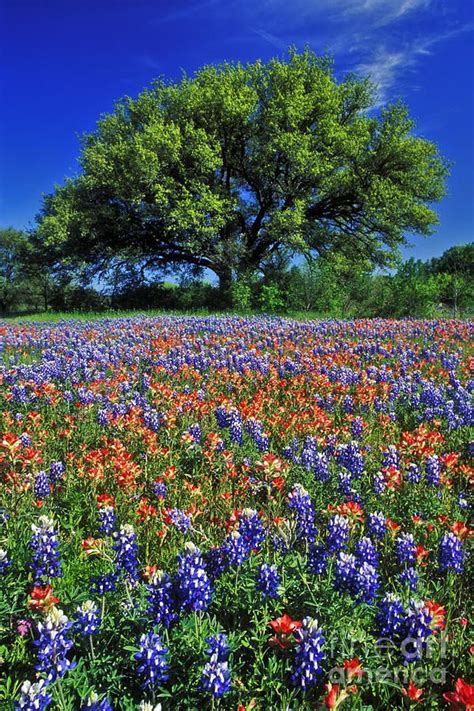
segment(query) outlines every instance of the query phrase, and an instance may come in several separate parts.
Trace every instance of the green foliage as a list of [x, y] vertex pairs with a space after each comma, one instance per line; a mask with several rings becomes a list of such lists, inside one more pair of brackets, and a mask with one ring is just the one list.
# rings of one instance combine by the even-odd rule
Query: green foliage
[[238, 311], [243, 313], [250, 312], [252, 308], [254, 294], [256, 287], [256, 279], [242, 276], [237, 279], [232, 283], [231, 290], [232, 306]]
[[264, 312], [273, 313], [282, 309], [284, 305], [283, 297], [280, 289], [277, 284], [269, 283], [271, 284], [263, 284], [260, 291], [259, 298], [259, 306]]
[[350, 76], [340, 83], [335, 79], [330, 61], [308, 50], [291, 50], [286, 60], [277, 59], [245, 65], [227, 63], [202, 67], [193, 77], [184, 76], [177, 85], [160, 81], [134, 99], [127, 97], [119, 101], [113, 113], [100, 118], [96, 131], [84, 137], [80, 161], [82, 173], [46, 197], [37, 232], [52, 259], [102, 272], [124, 262], [155, 270], [185, 266], [211, 269], [218, 276], [222, 289], [227, 291], [234, 276], [264, 269], [269, 256], [285, 253], [310, 255], [338, 253], [351, 260], [367, 259], [376, 264], [387, 264], [407, 232], [429, 234], [438, 220], [431, 206], [443, 196], [447, 166], [432, 143], [413, 134], [414, 123], [401, 103], [386, 107], [378, 116], [368, 113], [374, 102], [374, 88], [367, 79]]

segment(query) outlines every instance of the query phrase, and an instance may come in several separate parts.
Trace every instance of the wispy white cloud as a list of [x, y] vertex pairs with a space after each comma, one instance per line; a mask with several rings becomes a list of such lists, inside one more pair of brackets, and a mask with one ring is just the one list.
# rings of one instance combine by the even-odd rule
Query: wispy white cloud
[[177, 7], [161, 14], [156, 15], [157, 24], [163, 24], [171, 22], [180, 21], [191, 17], [204, 10], [204, 11], [213, 8], [220, 3], [220, 0], [190, 0], [185, 3], [183, 7]]
[[[342, 67], [371, 77], [378, 86], [379, 104], [384, 103], [394, 95], [402, 94], [417, 85], [416, 70], [423, 57], [433, 52], [437, 45], [474, 28], [474, 23], [458, 26], [452, 0], [225, 0], [190, 0], [185, 4], [179, 5], [154, 17], [157, 24], [205, 16], [211, 18], [216, 25], [224, 27], [229, 41], [256, 36], [279, 51], [284, 51], [291, 44], [298, 46], [308, 44], [318, 52], [328, 51], [337, 59], [336, 68]], [[422, 27], [430, 28], [424, 33]]]
[[263, 29], [253, 28], [252, 31], [255, 34], [259, 36], [270, 44], [278, 49], [282, 50], [286, 50], [288, 47], [288, 42], [286, 42], [275, 35]]
[[407, 75], [413, 73], [421, 56], [431, 54], [435, 46], [474, 29], [474, 21], [461, 26], [422, 37], [418, 37], [400, 46], [395, 50], [390, 48], [385, 44], [378, 44], [367, 58], [357, 64], [355, 70], [360, 74], [369, 76], [378, 88], [378, 105], [385, 103], [390, 97], [391, 93], [395, 86], [400, 86], [402, 76], [407, 86]]
[[357, 14], [370, 18], [373, 26], [380, 27], [401, 19], [414, 12], [420, 10], [426, 10], [431, 3], [431, 0], [365, 0], [362, 4], [351, 0], [347, 0], [347, 6], [346, 11], [352, 15]]
[[157, 71], [162, 71], [163, 67], [162, 63], [157, 60], [149, 55], [141, 55], [136, 58], [137, 63], [145, 68], [150, 69]]

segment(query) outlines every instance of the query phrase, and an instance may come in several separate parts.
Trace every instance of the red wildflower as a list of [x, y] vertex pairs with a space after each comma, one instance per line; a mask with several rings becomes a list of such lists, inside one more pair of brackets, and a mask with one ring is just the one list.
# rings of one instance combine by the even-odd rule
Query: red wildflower
[[156, 515], [158, 510], [152, 505], [151, 505], [146, 497], [143, 497], [141, 500], [137, 509], [137, 514], [139, 518], [142, 522]]
[[401, 530], [401, 525], [396, 523], [396, 522], [389, 518], [387, 518], [386, 521], [387, 528], [394, 533], [396, 533]]
[[35, 586], [28, 599], [28, 607], [32, 610], [39, 611], [45, 613], [47, 613], [51, 607], [59, 602], [58, 598], [54, 596], [51, 585], [47, 585], [45, 586]]
[[324, 699], [324, 703], [327, 708], [332, 709], [337, 709], [340, 704], [348, 697], [347, 691], [343, 689], [341, 691], [339, 685], [328, 682], [325, 686], [327, 693]]
[[172, 480], [176, 478], [176, 473], [177, 469], [176, 466], [170, 466], [166, 468], [162, 474], [162, 475], [165, 479]]
[[419, 564], [424, 567], [427, 566], [427, 562], [423, 562], [425, 557], [426, 557], [430, 554], [430, 550], [425, 549], [423, 545], [418, 545], [415, 550], [418, 564]]
[[460, 521], [456, 521], [450, 528], [450, 529], [461, 541], [464, 537], [468, 536], [468, 537], [472, 536], [472, 532], [470, 528], [466, 526], [464, 522]]
[[355, 521], [364, 522], [364, 512], [361, 506], [357, 503], [353, 501], [349, 501], [339, 505], [335, 507], [330, 504], [327, 509], [330, 512], [335, 512], [343, 516], [347, 516]]
[[451, 711], [474, 711], [474, 685], [469, 684], [461, 678], [458, 678], [455, 685], [455, 691], [444, 693], [443, 698], [450, 703], [450, 707]]
[[157, 569], [157, 565], [147, 565], [144, 570], [143, 575], [147, 580], [151, 579], [155, 573]]
[[423, 688], [417, 688], [413, 681], [410, 681], [407, 689], [403, 688], [401, 690], [402, 694], [408, 698], [413, 702], [419, 703], [423, 694], [424, 690]]
[[115, 499], [113, 495], [106, 493], [104, 493], [97, 496], [97, 503], [98, 507], [104, 507], [108, 506], [115, 507]]
[[350, 681], [355, 677], [360, 680], [362, 677], [362, 668], [358, 657], [354, 657], [353, 659], [349, 660], [345, 660], [343, 664], [345, 671], [347, 675], [347, 680]]
[[459, 460], [459, 454], [452, 452], [440, 456], [441, 461], [448, 470], [454, 468], [458, 464]]
[[103, 539], [96, 539], [92, 537], [83, 540], [81, 544], [81, 548], [87, 556], [94, 555], [101, 555], [106, 545], [106, 541]]
[[301, 621], [293, 620], [286, 612], [282, 616], [270, 621], [269, 624], [275, 633], [273, 637], [270, 638], [269, 643], [272, 646], [278, 646], [282, 649], [286, 649], [289, 645], [291, 641], [290, 637], [292, 636], [295, 631], [301, 627]]
[[251, 700], [247, 706], [242, 705], [244, 704], [239, 704], [237, 708], [237, 711], [250, 711], [256, 707], [256, 701], [255, 699], [251, 699]]
[[444, 629], [445, 625], [445, 617], [446, 613], [445, 608], [440, 605], [432, 600], [425, 601], [425, 607], [428, 609], [432, 619], [431, 625], [433, 629]]

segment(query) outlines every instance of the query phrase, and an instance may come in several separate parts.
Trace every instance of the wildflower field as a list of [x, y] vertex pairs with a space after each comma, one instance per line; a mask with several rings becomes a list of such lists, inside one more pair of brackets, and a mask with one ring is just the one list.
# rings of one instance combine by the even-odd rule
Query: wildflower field
[[470, 662], [474, 650], [472, 634], [470, 487], [473, 481], [472, 321], [334, 321], [300, 322], [266, 318], [138, 317], [54, 323], [0, 323], [0, 709], [9, 709], [292, 709], [474, 709]]

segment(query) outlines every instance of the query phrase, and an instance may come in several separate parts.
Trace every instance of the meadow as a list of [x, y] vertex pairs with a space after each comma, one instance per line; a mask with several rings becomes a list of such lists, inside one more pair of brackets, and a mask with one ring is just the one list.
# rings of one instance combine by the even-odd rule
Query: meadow
[[474, 650], [471, 585], [473, 569], [470, 555], [474, 440], [472, 394], [474, 321], [319, 320], [303, 321], [263, 317], [137, 316], [117, 318], [0, 323], [0, 709], [72, 710], [263, 709], [474, 709], [470, 666]]

